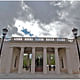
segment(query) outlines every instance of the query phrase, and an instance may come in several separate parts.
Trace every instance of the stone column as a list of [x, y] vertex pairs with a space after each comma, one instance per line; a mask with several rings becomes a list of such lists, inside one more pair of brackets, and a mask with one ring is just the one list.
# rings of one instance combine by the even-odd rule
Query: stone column
[[71, 62], [70, 58], [71, 60], [71, 58], [69, 50], [69, 48], [66, 48], [66, 54], [67, 66], [68, 73], [72, 74]]
[[18, 73], [22, 73], [23, 69], [23, 61], [24, 51], [24, 47], [21, 47], [21, 49], [19, 61]]
[[31, 73], [35, 73], [35, 47], [32, 47], [32, 57], [31, 68]]
[[60, 74], [60, 69], [59, 58], [58, 52], [58, 48], [55, 48], [55, 68], [56, 74]]
[[6, 67], [6, 73], [10, 73], [12, 64], [12, 59], [13, 55], [12, 57], [13, 53], [13, 47], [10, 47], [10, 52], [8, 58], [8, 63]]
[[[64, 54], [64, 57], [63, 57], [64, 69], [66, 69], [66, 55]], [[64, 52], [65, 53], [65, 52]]]
[[46, 74], [47, 72], [47, 50], [44, 46], [43, 51], [43, 73]]

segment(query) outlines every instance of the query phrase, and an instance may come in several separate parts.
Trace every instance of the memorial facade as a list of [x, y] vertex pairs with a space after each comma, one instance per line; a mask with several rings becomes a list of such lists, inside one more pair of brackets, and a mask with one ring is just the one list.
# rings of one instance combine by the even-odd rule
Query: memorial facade
[[[13, 37], [10, 39], [5, 39], [4, 45], [3, 46], [2, 53], [0, 59], [0, 73], [15, 73], [13, 72], [20, 73], [34, 73], [32, 74], [39, 72], [41, 72], [45, 74], [49, 73], [56, 74], [67, 73], [69, 74], [80, 73], [80, 65], [79, 58], [77, 50], [76, 44], [74, 39], [61, 38], [57, 38], [41, 37]], [[80, 39], [78, 39], [78, 42], [80, 48]], [[1, 42], [1, 38], [0, 40]]]

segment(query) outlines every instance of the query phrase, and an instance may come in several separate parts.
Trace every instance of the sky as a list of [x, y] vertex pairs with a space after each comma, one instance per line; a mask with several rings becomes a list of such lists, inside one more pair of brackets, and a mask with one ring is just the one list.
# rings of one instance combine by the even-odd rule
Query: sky
[[72, 30], [74, 27], [78, 29], [78, 36], [80, 33], [80, 1], [75, 1], [73, 0], [69, 1], [63, 0], [59, 1], [61, 0], [53, 1], [27, 1], [21, 0], [23, 1], [0, 1], [0, 37], [2, 37], [2, 29], [6, 27], [7, 29], [8, 27], [8, 33], [6, 37], [8, 38], [15, 37], [52, 37], [56, 38], [54, 37], [63, 38], [73, 38], [73, 35]]

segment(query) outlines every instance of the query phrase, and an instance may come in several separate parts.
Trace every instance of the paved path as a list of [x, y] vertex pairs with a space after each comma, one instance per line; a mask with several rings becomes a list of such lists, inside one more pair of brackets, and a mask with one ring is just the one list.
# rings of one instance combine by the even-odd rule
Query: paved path
[[20, 74], [14, 73], [10, 74], [0, 74], [0, 79], [66, 79], [64, 78], [69, 79], [80, 79], [80, 74], [49, 74], [37, 73], [33, 74], [29, 73]]

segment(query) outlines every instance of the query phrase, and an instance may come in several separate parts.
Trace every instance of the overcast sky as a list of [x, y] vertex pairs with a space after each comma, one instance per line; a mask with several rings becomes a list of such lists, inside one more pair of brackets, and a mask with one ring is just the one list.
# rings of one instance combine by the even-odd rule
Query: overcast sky
[[5, 27], [7, 27], [9, 31], [8, 32], [7, 37], [58, 37], [65, 38], [63, 37], [71, 38], [73, 37], [72, 30], [73, 26], [74, 27], [78, 28], [78, 34], [80, 34], [80, 1], [72, 1], [74, 0], [70, 1], [63, 0], [59, 1], [19, 1], [21, 2], [15, 1], [5, 1], [1, 2], [0, 0], [0, 38], [2, 35], [2, 29]]

